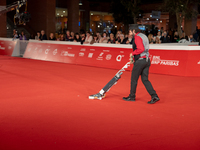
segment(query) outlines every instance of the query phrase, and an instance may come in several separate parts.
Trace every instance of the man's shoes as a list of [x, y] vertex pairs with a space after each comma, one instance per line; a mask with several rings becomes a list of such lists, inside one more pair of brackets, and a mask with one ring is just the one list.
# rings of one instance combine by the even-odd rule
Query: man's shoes
[[129, 97], [123, 97], [123, 100], [128, 101], [135, 101], [135, 98], [131, 97], [127, 96]]
[[153, 98], [149, 101], [148, 100], [148, 104], [153, 104], [160, 100], [159, 97], [157, 97], [157, 96]]

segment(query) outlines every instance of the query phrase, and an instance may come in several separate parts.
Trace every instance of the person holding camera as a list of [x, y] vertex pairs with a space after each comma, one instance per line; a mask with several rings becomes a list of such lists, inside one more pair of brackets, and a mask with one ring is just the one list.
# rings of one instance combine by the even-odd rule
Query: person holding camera
[[164, 31], [161, 38], [160, 37], [161, 43], [170, 43], [170, 39], [167, 35], [167, 33], [168, 32]]

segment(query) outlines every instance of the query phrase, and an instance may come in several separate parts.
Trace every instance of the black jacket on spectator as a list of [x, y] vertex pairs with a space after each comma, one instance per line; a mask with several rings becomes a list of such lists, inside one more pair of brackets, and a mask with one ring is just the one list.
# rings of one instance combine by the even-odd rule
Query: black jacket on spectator
[[40, 35], [39, 39], [42, 41], [43, 40], [47, 40], [47, 38], [46, 34], [42, 35], [44, 36]]
[[121, 39], [117, 40], [120, 44], [126, 44], [127, 39], [125, 37], [125, 40], [124, 38], [122, 42]]
[[81, 39], [80, 36], [78, 40], [75, 36], [74, 40], [78, 42], [81, 42]]
[[168, 36], [164, 37], [163, 35], [160, 39], [161, 41], [161, 43], [170, 43], [170, 40]]
[[85, 42], [85, 38], [82, 38], [81, 40], [81, 44], [83, 44]]
[[[172, 42], [174, 43], [178, 43], [179, 39], [179, 36], [175, 35]], [[178, 39], [175, 39], [176, 38]]]
[[115, 44], [115, 39], [112, 40], [110, 39], [109, 38], [107, 43], [111, 42], [109, 43], [114, 44]]
[[65, 38], [66, 41], [70, 41], [72, 39], [69, 39], [71, 36], [66, 35]]
[[55, 36], [52, 40], [49, 36], [49, 40], [55, 41], [56, 40]]

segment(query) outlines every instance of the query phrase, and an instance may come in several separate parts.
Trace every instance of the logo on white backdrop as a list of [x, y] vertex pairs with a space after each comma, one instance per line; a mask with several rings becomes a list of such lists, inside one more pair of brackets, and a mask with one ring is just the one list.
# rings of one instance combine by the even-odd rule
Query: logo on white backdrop
[[79, 56], [83, 57], [85, 55], [83, 54], [85, 53], [81, 52], [80, 51]]
[[109, 54], [107, 55], [106, 56], [106, 60], [109, 60], [113, 57], [111, 56], [113, 55]]
[[86, 49], [85, 48], [81, 48], [80, 52], [81, 51], [86, 51]]
[[92, 58], [93, 57], [93, 53], [89, 53], [88, 56], [88, 58]]
[[61, 53], [61, 57], [62, 56], [75, 57], [75, 54], [71, 54], [67, 52], [69, 51], [62, 51]]
[[104, 52], [101, 52], [98, 57], [97, 60], [103, 60], [103, 56]]
[[53, 52], [53, 55], [56, 55], [57, 54], [57, 50], [56, 48]]
[[199, 64], [200, 66], [200, 61], [196, 64]]
[[124, 56], [125, 55], [119, 55], [116, 57], [116, 61], [120, 62]]
[[160, 56], [153, 56], [151, 63], [152, 64], [157, 64], [171, 66], [179, 66], [179, 61], [177, 60], [164, 60], [160, 59]]
[[45, 54], [48, 54], [50, 50], [51, 49], [46, 49], [45, 52]]
[[31, 50], [31, 48], [28, 48], [28, 52], [32, 51]]

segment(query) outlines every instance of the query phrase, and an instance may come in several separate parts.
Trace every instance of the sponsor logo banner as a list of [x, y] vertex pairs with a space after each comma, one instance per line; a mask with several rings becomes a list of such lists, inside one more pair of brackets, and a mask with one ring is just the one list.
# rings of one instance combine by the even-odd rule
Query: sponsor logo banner
[[[67, 45], [59, 44], [50, 44], [38, 42], [30, 43], [28, 45], [24, 55], [25, 58], [29, 58], [43, 60], [61, 62], [75, 64], [85, 65], [99, 67], [116, 69], [120, 69], [125, 64], [129, 61], [129, 56], [133, 49], [109, 47], [104, 47], [81, 45], [75, 45], [65, 44]], [[200, 76], [200, 62], [199, 58], [200, 54], [200, 50], [198, 51], [174, 50], [156, 50], [150, 49], [150, 57], [151, 63], [150, 72], [153, 73], [173, 75], [188, 76]], [[130, 70], [132, 69], [132, 66], [127, 69]], [[3, 45], [0, 47], [4, 47]]]
[[160, 59], [160, 56], [153, 56], [151, 63], [152, 64], [168, 65], [169, 66], [179, 66], [179, 60], [166, 60]]

